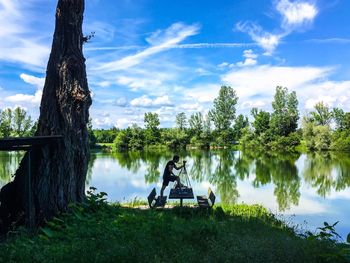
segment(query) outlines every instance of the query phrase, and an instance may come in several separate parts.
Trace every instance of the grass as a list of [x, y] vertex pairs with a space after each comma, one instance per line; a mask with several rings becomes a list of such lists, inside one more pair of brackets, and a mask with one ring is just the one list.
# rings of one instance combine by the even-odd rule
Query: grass
[[12, 233], [4, 243], [0, 245], [0, 262], [182, 262], [186, 261], [193, 262], [347, 262], [345, 256], [341, 255], [339, 245], [330, 241], [311, 239], [299, 236], [291, 229], [264, 208], [257, 205], [234, 205], [218, 206], [209, 211], [186, 207], [160, 210], [141, 209], [133, 207], [142, 201], [134, 200], [129, 206], [105, 203], [105, 193], [95, 194], [91, 192], [86, 204], [80, 205], [72, 205], [70, 213], [63, 214], [53, 219], [35, 233], [29, 233], [22, 229]]

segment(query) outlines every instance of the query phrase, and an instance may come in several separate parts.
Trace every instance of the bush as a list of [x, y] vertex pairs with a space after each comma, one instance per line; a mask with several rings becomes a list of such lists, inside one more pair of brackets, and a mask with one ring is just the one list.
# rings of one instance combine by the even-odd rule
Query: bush
[[330, 148], [333, 150], [348, 151], [350, 151], [350, 132], [348, 131], [335, 131], [332, 136], [332, 140]]
[[315, 138], [315, 148], [318, 150], [327, 150], [330, 148], [331, 140], [331, 131], [329, 127], [327, 126], [317, 126], [314, 128]]

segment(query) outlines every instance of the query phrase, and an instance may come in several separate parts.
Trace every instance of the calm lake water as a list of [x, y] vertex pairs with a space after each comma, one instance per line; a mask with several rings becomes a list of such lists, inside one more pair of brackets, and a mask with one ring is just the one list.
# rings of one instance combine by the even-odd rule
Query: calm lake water
[[[261, 204], [287, 220], [299, 225], [301, 229], [314, 230], [325, 222], [332, 223], [339, 221], [336, 229], [345, 239], [350, 230], [350, 154], [346, 153], [278, 154], [272, 154], [226, 150], [208, 151], [191, 150], [176, 153], [182, 158], [187, 160], [187, 170], [195, 195], [202, 195], [207, 193], [210, 186], [217, 197], [218, 202], [231, 203]], [[159, 194], [162, 181], [162, 173], [166, 162], [172, 158], [174, 152], [162, 151], [146, 151], [144, 152], [93, 153], [89, 165], [86, 185], [95, 187], [100, 191], [108, 192], [109, 201], [131, 201], [136, 198], [145, 200], [154, 186]], [[2, 152], [0, 156], [0, 186], [11, 180], [11, 176], [15, 171], [23, 154]], [[172, 183], [165, 191], [165, 196], [169, 193]]]

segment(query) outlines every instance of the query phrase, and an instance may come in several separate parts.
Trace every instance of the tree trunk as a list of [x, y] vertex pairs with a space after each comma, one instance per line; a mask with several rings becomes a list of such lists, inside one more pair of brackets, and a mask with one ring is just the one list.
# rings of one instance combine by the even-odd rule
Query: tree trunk
[[[84, 6], [84, 0], [59, 0], [56, 11], [56, 23], [51, 52], [47, 68], [46, 77], [40, 109], [40, 114], [36, 136], [53, 135], [63, 135], [63, 140], [54, 144], [32, 149], [30, 156], [26, 152], [12, 182], [3, 187], [0, 194], [0, 216], [3, 230], [8, 227], [11, 222], [18, 221], [22, 222], [29, 213], [33, 215], [36, 224], [40, 224], [43, 220], [51, 217], [59, 212], [67, 209], [67, 205], [71, 202], [82, 202], [85, 197], [85, 181], [89, 158], [89, 150], [87, 124], [89, 117], [89, 108], [91, 104], [91, 99], [86, 76], [85, 59], [82, 52], [82, 47], [84, 40], [82, 32], [82, 26]], [[31, 166], [31, 180], [28, 186], [28, 158], [30, 158]]]

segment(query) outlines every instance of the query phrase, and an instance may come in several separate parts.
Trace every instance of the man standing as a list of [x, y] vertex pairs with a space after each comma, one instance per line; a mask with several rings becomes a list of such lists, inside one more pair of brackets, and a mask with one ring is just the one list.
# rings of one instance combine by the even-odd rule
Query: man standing
[[178, 170], [184, 167], [186, 162], [184, 161], [183, 160], [183, 165], [178, 167], [174, 164], [178, 163], [179, 159], [179, 157], [178, 155], [174, 155], [172, 160], [168, 161], [165, 167], [163, 175], [163, 182], [160, 194], [161, 199], [162, 201], [164, 189], [167, 187], [170, 181], [172, 182], [176, 181], [178, 187], [181, 187], [181, 184], [179, 176], [177, 176], [173, 173], [173, 169], [174, 167], [177, 171]]

